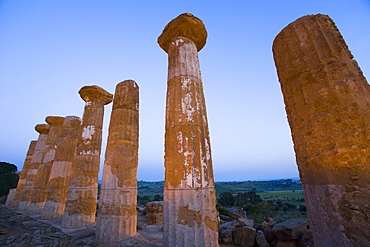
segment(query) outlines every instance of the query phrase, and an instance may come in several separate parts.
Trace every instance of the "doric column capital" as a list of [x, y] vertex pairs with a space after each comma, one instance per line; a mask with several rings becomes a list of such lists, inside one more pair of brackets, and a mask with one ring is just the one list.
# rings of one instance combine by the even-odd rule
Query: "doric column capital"
[[105, 104], [104, 105], [111, 103], [113, 99], [113, 95], [108, 92], [99, 86], [94, 85], [92, 86], [86, 86], [82, 87], [79, 91], [79, 93], [81, 97], [85, 102], [92, 101], [101, 101]]
[[185, 13], [180, 15], [167, 24], [162, 33], [158, 38], [158, 43], [163, 50], [168, 53], [170, 43], [175, 41], [175, 39], [179, 37], [183, 37], [188, 38], [192, 40], [196, 46], [198, 51], [202, 49], [206, 43], [207, 36], [207, 32], [203, 23], [200, 19], [188, 13]]
[[35, 129], [38, 133], [43, 134], [48, 134], [50, 127], [48, 124], [39, 124], [35, 126]]
[[47, 117], [46, 117], [45, 121], [51, 126], [56, 126], [61, 125], [59, 126], [63, 125], [64, 119], [64, 117], [54, 116], [49, 116]]

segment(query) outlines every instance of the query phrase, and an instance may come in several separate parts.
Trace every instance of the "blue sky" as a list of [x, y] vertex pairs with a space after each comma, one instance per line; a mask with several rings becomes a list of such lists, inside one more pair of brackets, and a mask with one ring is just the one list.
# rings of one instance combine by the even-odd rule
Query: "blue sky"
[[[138, 180], [164, 180], [163, 156], [166, 83], [167, 73], [167, 54], [157, 45], [157, 38], [167, 23], [182, 13], [189, 12], [200, 18], [204, 23], [208, 32], [207, 43], [199, 55], [208, 114], [215, 181], [233, 181], [298, 177], [292, 141], [271, 51], [273, 39], [285, 26], [304, 15], [321, 13], [329, 15], [335, 22], [367, 78], [370, 74], [370, 0], [335, 1], [271, 0], [249, 1], [236, 0], [152, 1], [147, 0], [117, 1], [66, 0], [62, 1], [42, 0], [25, 1], [15, 0], [0, 0], [0, 90], [3, 94], [0, 98], [0, 160], [16, 164], [21, 171], [29, 141], [37, 139], [38, 134], [34, 129], [35, 124], [44, 123], [45, 116], [64, 116], [73, 115], [82, 116], [84, 105], [77, 92], [84, 85], [98, 85], [112, 93], [119, 82], [128, 79], [136, 80], [140, 88], [140, 150]], [[111, 108], [110, 104], [105, 110], [103, 151], [105, 146]], [[104, 158], [104, 150], [102, 156], [102, 165]]]

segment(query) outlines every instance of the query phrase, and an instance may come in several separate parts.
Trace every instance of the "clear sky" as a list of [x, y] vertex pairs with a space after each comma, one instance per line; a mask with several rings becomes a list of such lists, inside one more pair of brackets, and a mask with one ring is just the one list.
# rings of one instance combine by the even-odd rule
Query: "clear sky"
[[[298, 177], [292, 141], [271, 51], [273, 39], [288, 24], [305, 15], [321, 13], [329, 15], [335, 22], [366, 77], [370, 77], [370, 0], [324, 0], [315, 1], [293, 0], [227, 0], [221, 1], [213, 0], [169, 1], [131, 0], [104, 1], [90, 0], [0, 0], [0, 115], [0, 160], [16, 164], [21, 171], [30, 140], [37, 140], [38, 134], [34, 129], [36, 124], [44, 123], [45, 117], [76, 115], [82, 117], [84, 104], [77, 92], [84, 85], [98, 85], [112, 93], [119, 82], [128, 79], [136, 80], [140, 88], [140, 140], [138, 180], [158, 181], [164, 179], [164, 129], [167, 70], [167, 54], [157, 45], [157, 38], [167, 23], [182, 13], [191, 13], [203, 20], [208, 32], [207, 43], [199, 55], [208, 114], [215, 181], [230, 181], [287, 178]], [[103, 164], [111, 108], [109, 104], [105, 112], [102, 160]]]

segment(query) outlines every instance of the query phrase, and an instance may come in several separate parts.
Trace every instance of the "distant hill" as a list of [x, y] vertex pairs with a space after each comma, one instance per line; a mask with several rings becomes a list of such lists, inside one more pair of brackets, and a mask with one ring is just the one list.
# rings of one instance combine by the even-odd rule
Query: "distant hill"
[[[297, 180], [289, 179], [280, 179], [282, 180], [261, 181], [257, 181], [219, 182], [215, 182], [215, 187], [217, 195], [218, 194], [228, 191], [234, 194], [239, 192], [250, 191], [262, 192], [277, 191], [298, 190], [302, 190], [301, 182]], [[163, 194], [164, 181], [152, 182], [138, 181], [138, 192], [140, 196], [144, 195], [151, 196], [158, 194]]]

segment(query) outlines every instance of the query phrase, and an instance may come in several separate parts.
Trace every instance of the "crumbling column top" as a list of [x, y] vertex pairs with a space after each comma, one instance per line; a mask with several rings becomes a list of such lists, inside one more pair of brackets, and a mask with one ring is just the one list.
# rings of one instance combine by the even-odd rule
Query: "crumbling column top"
[[35, 129], [38, 133], [43, 134], [48, 134], [50, 127], [48, 124], [39, 124], [35, 126]]
[[85, 86], [80, 89], [78, 93], [79, 93], [81, 97], [85, 102], [92, 101], [101, 101], [105, 104], [104, 105], [111, 103], [113, 99], [113, 95], [108, 92], [99, 86], [94, 85], [92, 86]]
[[45, 121], [50, 125], [52, 126], [63, 125], [64, 119], [65, 119], [64, 117], [54, 116], [50, 116], [46, 117]]
[[207, 36], [207, 32], [205, 27], [202, 21], [198, 18], [189, 13], [185, 13], [180, 15], [167, 24], [162, 33], [158, 38], [158, 43], [163, 50], [168, 53], [169, 46], [171, 42], [175, 41], [174, 39], [178, 37], [183, 37], [188, 38], [192, 40], [196, 46], [198, 51], [202, 49], [206, 43]]
[[80, 117], [76, 116], [66, 116], [63, 123], [64, 125], [73, 126], [78, 126], [81, 124], [81, 120]]

